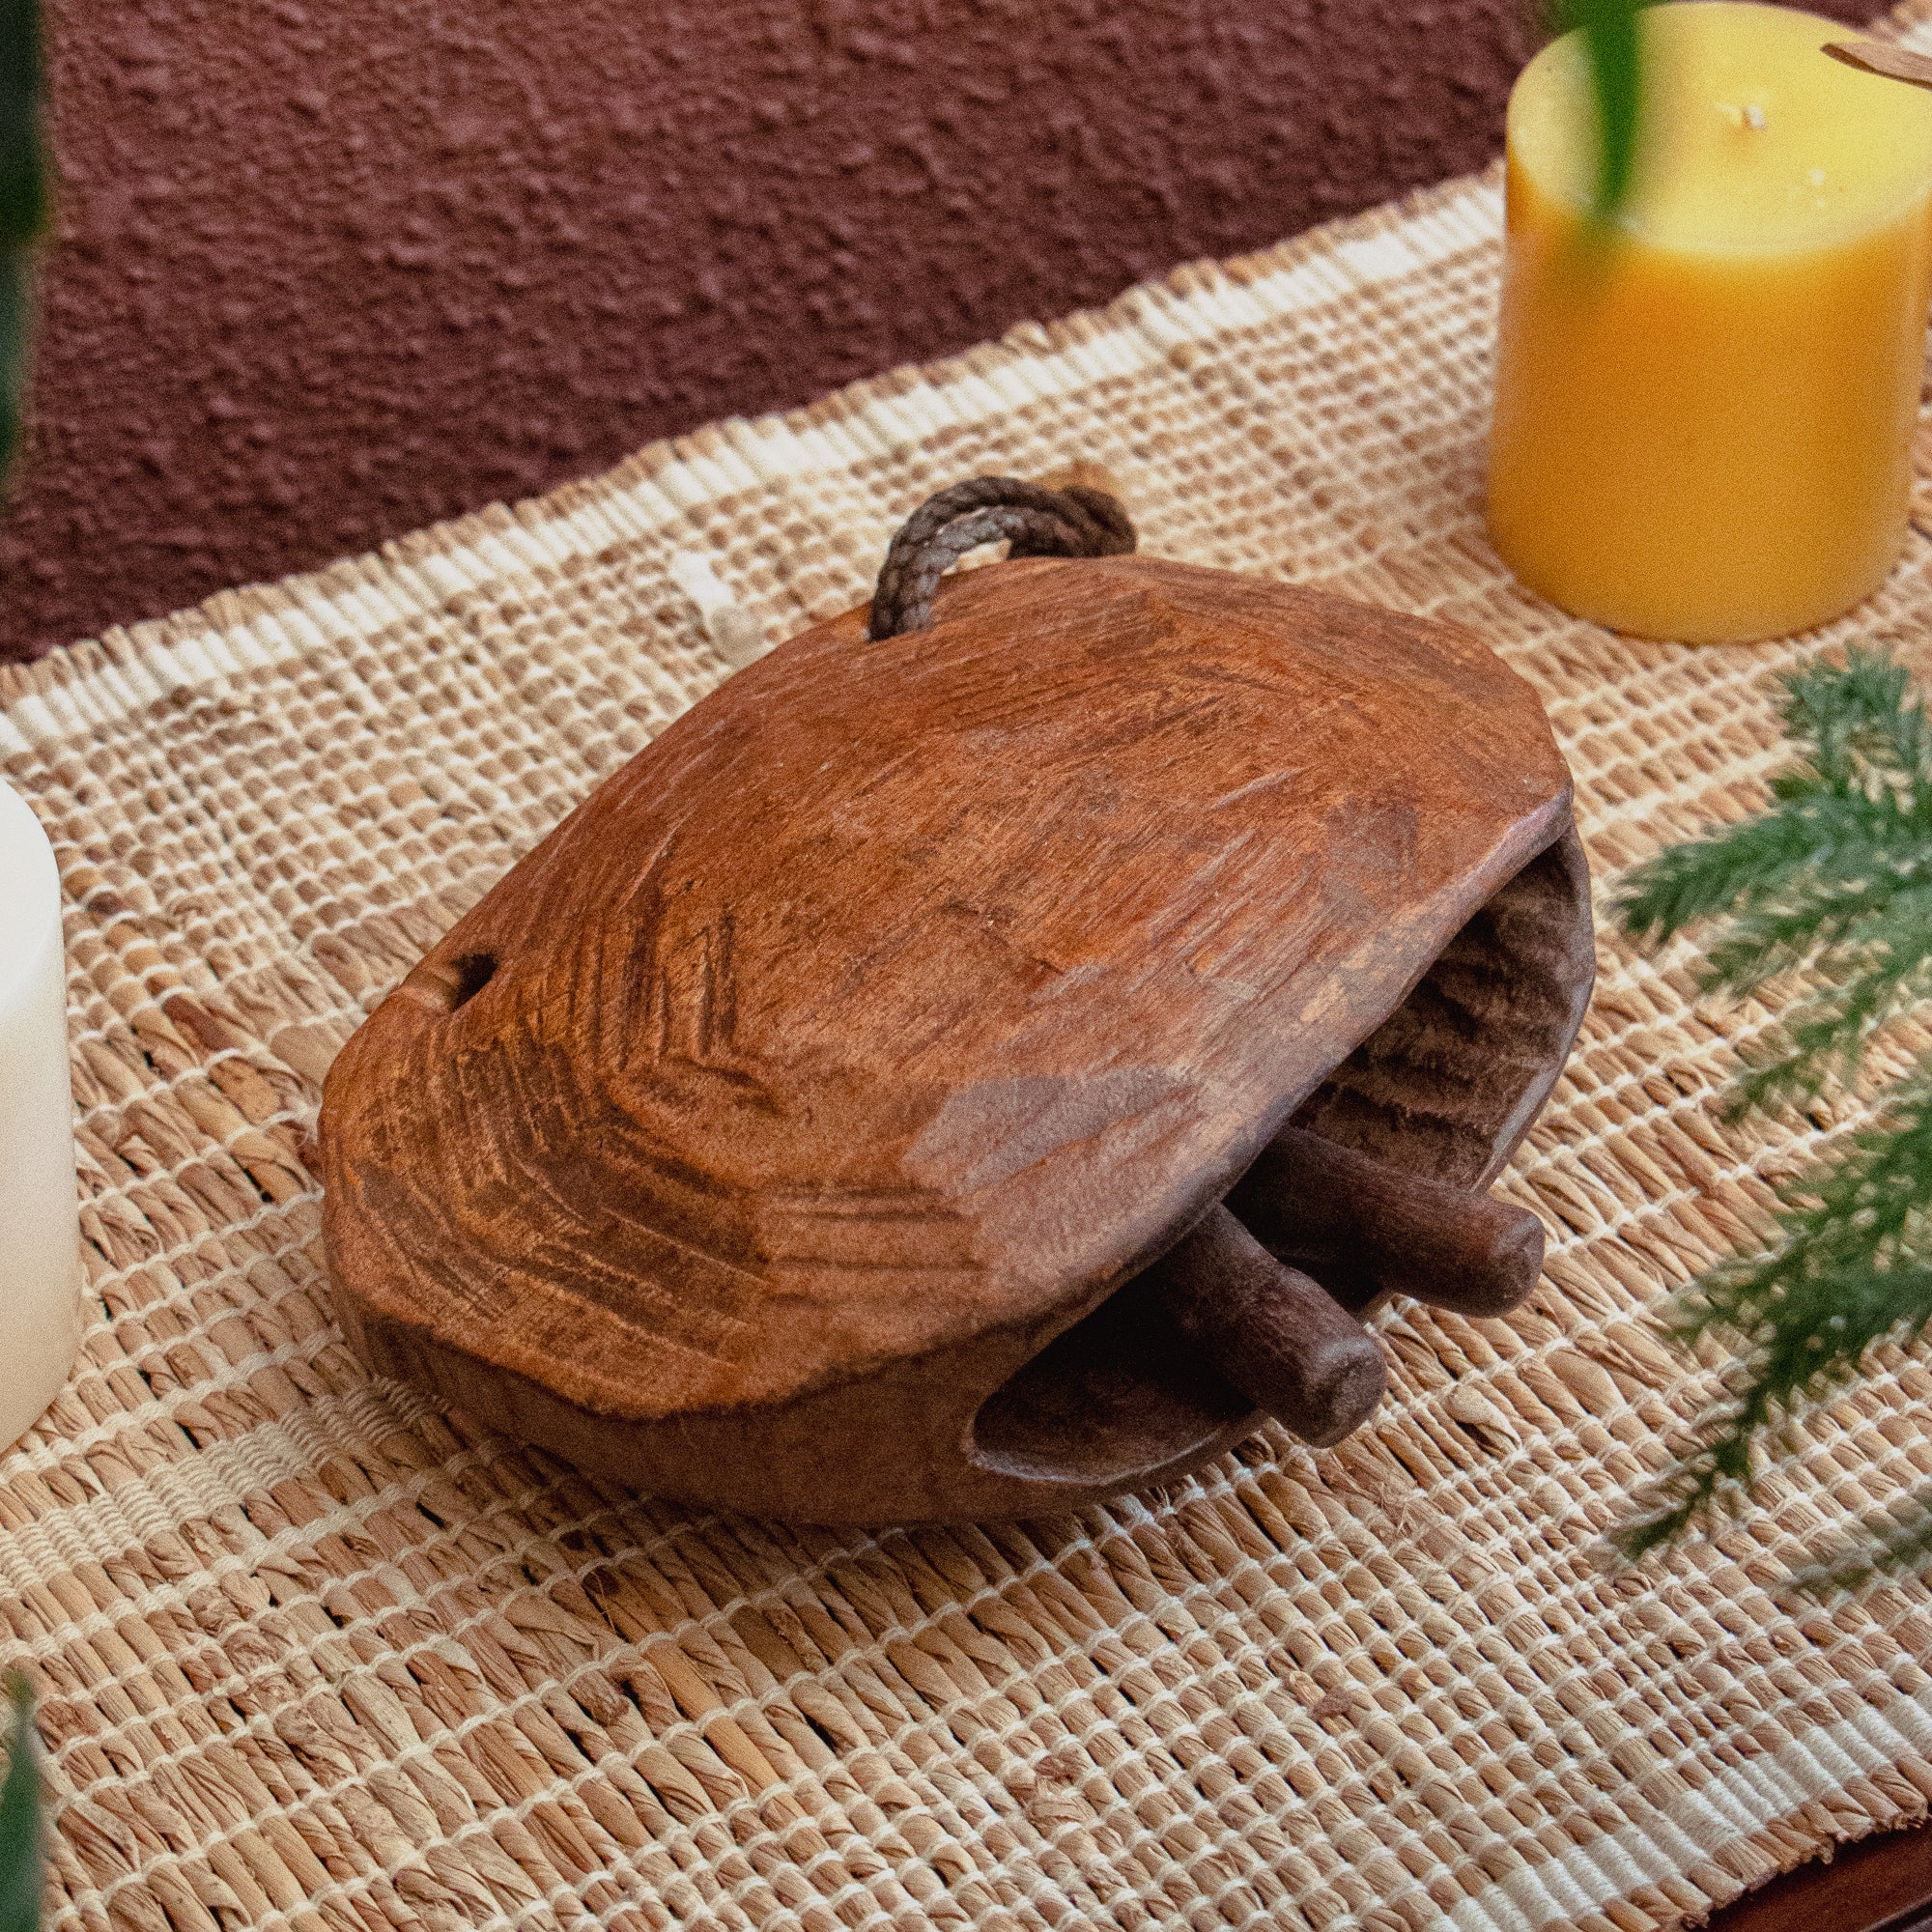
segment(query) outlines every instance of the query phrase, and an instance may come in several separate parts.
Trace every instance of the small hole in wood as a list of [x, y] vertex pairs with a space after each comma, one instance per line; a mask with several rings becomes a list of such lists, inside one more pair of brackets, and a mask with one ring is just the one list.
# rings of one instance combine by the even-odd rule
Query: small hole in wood
[[454, 980], [451, 989], [450, 1011], [459, 1009], [486, 986], [496, 973], [498, 962], [493, 953], [479, 952], [463, 955], [454, 962]]

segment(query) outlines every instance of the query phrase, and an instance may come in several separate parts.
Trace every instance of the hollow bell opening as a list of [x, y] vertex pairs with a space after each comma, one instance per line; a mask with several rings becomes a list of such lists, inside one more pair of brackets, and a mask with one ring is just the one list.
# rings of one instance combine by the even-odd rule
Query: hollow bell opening
[[977, 1460], [1010, 1475], [1100, 1484], [1197, 1450], [1252, 1411], [1249, 1400], [1227, 1385], [1196, 1353], [1156, 1301], [1144, 1275], [1134, 1278], [1026, 1364], [980, 1407], [973, 1427]]
[[1569, 830], [1511, 878], [1451, 939], [1399, 1007], [1346, 1058], [1294, 1113], [1293, 1124], [1407, 1169], [1466, 1188], [1486, 1184], [1501, 1169], [1560, 1074], [1588, 999], [1594, 951], [1587, 867], [1574, 830]]
[[[1502, 887], [1453, 937], [1395, 1010], [1348, 1056], [1294, 1113], [1293, 1123], [1460, 1186], [1483, 1186], [1505, 1161], [1559, 1074], [1587, 1000], [1593, 944], [1587, 868], [1574, 831], [1568, 831]], [[1196, 1454], [1251, 1413], [1249, 1402], [1215, 1375], [1158, 1304], [1144, 1274], [1134, 1277], [1024, 1365], [980, 1407], [972, 1432], [978, 1461], [1007, 1473], [1077, 1484], [1102, 1484]]]

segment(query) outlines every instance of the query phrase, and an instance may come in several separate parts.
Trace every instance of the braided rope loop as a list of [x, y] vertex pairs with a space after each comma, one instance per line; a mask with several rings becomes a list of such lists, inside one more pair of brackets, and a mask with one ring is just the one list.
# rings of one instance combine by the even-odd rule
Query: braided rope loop
[[1108, 493], [1079, 485], [1056, 490], [1007, 476], [971, 479], [939, 492], [915, 511], [894, 537], [876, 585], [867, 631], [868, 639], [882, 640], [928, 627], [932, 601], [941, 577], [970, 550], [991, 541], [1009, 540], [1012, 556], [1099, 557], [1132, 553], [1137, 536], [1123, 506]]

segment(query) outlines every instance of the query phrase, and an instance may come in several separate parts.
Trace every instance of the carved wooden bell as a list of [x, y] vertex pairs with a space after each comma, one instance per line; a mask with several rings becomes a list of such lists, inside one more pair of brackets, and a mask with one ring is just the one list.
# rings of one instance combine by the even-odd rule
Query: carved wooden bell
[[[1593, 975], [1588, 890], [1564, 765], [1533, 693], [1468, 632], [1273, 582], [1142, 557], [1111, 498], [988, 480], [943, 494], [896, 540], [875, 603], [786, 641], [683, 716], [505, 876], [380, 1007], [336, 1061], [323, 1110], [327, 1244], [341, 1319], [363, 1358], [589, 1468], [662, 1494], [792, 1519], [861, 1522], [1042, 1514], [1186, 1470], [1241, 1437], [1264, 1407], [1317, 1443], [1359, 1424], [1383, 1391], [1379, 1351], [1351, 1311], [1385, 1290], [1497, 1314], [1534, 1286], [1543, 1230], [1485, 1191], [1547, 1097], [1578, 1028]], [[960, 551], [1005, 535], [1013, 559], [937, 581]]]

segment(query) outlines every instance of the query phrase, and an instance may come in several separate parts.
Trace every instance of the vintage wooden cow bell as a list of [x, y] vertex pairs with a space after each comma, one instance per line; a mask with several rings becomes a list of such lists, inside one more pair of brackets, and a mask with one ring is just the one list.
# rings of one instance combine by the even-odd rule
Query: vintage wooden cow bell
[[[1290, 586], [1134, 555], [1131, 526], [1110, 497], [985, 479], [935, 497], [896, 538], [873, 604], [784, 642], [682, 717], [507, 874], [376, 1011], [335, 1063], [323, 1110], [327, 1246], [343, 1324], [365, 1359], [589, 1468], [666, 1495], [805, 1520], [871, 1521], [1042, 1514], [1186, 1470], [1238, 1439], [1266, 1409], [1310, 1442], [1332, 1442], [1369, 1414], [1384, 1386], [1378, 1347], [1350, 1311], [1384, 1290], [1495, 1314], [1530, 1291], [1542, 1260], [1541, 1225], [1484, 1192], [1548, 1094], [1578, 1028], [1593, 974], [1588, 891], [1563, 763], [1533, 693], [1469, 633]], [[1003, 535], [1014, 558], [938, 582], [964, 550]]]

